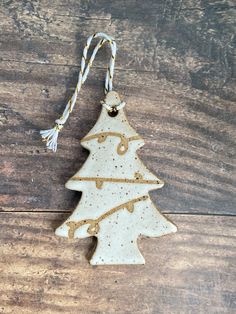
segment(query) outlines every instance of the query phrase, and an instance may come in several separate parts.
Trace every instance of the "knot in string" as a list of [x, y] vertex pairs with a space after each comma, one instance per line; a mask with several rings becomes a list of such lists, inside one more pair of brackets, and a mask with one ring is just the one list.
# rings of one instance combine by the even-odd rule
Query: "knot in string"
[[123, 107], [127, 104], [123, 101], [118, 104], [119, 105], [112, 106], [111, 104], [107, 104], [105, 101], [101, 101], [102, 106], [108, 110], [110, 112], [112, 112], [114, 110], [119, 110], [123, 108], [125, 108]]
[[[98, 51], [105, 43], [109, 43], [111, 50], [111, 56], [108, 68], [106, 73], [105, 80], [105, 85], [104, 89], [105, 95], [112, 90], [112, 86], [116, 53], [116, 44], [115, 40], [111, 37], [104, 33], [96, 33], [89, 37], [84, 48], [81, 63], [81, 68], [79, 73], [78, 80], [75, 90], [72, 96], [69, 100], [67, 104], [61, 117], [55, 121], [56, 125], [52, 129], [39, 131], [41, 135], [46, 144], [47, 148], [52, 149], [55, 153], [57, 149], [57, 140], [59, 132], [63, 127], [67, 120], [70, 114], [73, 110], [76, 102], [77, 97], [81, 89], [82, 85], [86, 80], [90, 69], [92, 65], [96, 55]], [[95, 47], [91, 55], [89, 60], [87, 60], [87, 56], [91, 43], [94, 38], [101, 38]], [[118, 110], [124, 107], [125, 103], [121, 102], [116, 108]], [[113, 109], [108, 105], [103, 102], [103, 106], [110, 111]]]

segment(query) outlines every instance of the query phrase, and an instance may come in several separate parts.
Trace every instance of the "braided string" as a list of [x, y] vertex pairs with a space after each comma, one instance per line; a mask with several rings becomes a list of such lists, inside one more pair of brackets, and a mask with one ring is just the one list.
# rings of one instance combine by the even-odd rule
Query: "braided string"
[[[111, 52], [111, 56], [105, 79], [105, 85], [104, 90], [105, 94], [112, 90], [112, 83], [113, 79], [114, 69], [116, 54], [116, 43], [113, 38], [104, 33], [96, 33], [89, 37], [84, 48], [81, 63], [81, 68], [79, 73], [78, 80], [75, 90], [72, 96], [69, 100], [67, 104], [61, 117], [55, 121], [55, 125], [52, 129], [44, 130], [40, 131], [42, 138], [46, 143], [46, 147], [56, 152], [57, 148], [57, 141], [59, 132], [63, 127], [69, 117], [70, 113], [73, 111], [76, 101], [78, 95], [81, 89], [82, 85], [86, 80], [90, 69], [92, 65], [96, 55], [99, 49], [106, 43], [110, 43]], [[87, 56], [91, 43], [94, 38], [101, 38], [98, 43], [95, 47], [89, 60], [87, 62]]]

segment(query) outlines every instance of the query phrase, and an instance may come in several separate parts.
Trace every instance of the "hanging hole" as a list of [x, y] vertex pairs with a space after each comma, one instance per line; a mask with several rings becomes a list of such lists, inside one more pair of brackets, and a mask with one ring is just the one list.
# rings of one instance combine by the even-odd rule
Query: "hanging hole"
[[108, 115], [111, 117], [114, 117], [118, 115], [119, 111], [115, 108], [114, 108], [110, 111], [108, 111]]

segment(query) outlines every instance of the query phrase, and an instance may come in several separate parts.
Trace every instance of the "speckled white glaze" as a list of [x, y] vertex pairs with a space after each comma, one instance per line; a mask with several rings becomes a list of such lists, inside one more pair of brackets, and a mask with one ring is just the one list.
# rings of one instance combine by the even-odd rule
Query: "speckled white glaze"
[[[137, 239], [140, 235], [151, 237], [157, 237], [177, 231], [177, 227], [164, 217], [157, 209], [150, 199], [148, 193], [151, 190], [163, 187], [163, 182], [147, 169], [136, 154], [137, 149], [145, 144], [144, 142], [129, 124], [122, 108], [115, 117], [109, 116], [107, 110], [103, 108], [97, 123], [81, 142], [82, 146], [86, 148], [90, 151], [90, 155], [82, 167], [66, 184], [66, 188], [78, 191], [82, 191], [82, 196], [80, 201], [74, 212], [61, 226], [56, 229], [56, 235], [65, 237], [69, 237], [71, 224], [77, 224], [84, 220], [98, 220], [97, 223], [99, 230], [94, 234], [97, 238], [97, 247], [90, 261], [91, 265], [112, 264], [144, 264], [145, 261], [138, 248], [137, 243]], [[84, 238], [92, 235], [88, 231], [90, 223], [86, 223], [73, 229], [73, 238]], [[128, 148], [125, 153], [119, 154], [117, 148], [122, 139], [118, 136], [106, 134], [121, 134], [123, 138], [136, 137], [128, 142]], [[97, 137], [91, 139], [91, 136], [105, 134], [108, 136], [99, 143]], [[100, 182], [100, 186], [96, 184], [97, 178]], [[113, 209], [115, 210], [110, 215], [108, 212]], [[129, 211], [129, 205], [134, 207]]]

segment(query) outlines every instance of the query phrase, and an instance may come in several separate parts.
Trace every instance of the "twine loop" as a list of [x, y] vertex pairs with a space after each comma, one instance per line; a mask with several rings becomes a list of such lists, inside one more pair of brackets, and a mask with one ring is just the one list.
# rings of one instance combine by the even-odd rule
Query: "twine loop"
[[[106, 73], [104, 90], [105, 94], [112, 91], [113, 83], [114, 68], [116, 55], [116, 43], [114, 39], [110, 36], [104, 33], [100, 32], [94, 34], [88, 38], [85, 46], [83, 52], [81, 63], [81, 68], [79, 73], [78, 80], [75, 90], [72, 96], [69, 100], [66, 106], [62, 115], [59, 119], [55, 120], [55, 125], [52, 129], [46, 130], [41, 130], [40, 133], [43, 139], [46, 143], [47, 148], [52, 149], [55, 153], [57, 149], [57, 140], [59, 131], [61, 130], [69, 117], [70, 113], [73, 111], [76, 101], [78, 95], [81, 89], [82, 85], [86, 80], [90, 69], [92, 65], [96, 55], [98, 51], [105, 43], [109, 43], [111, 50], [111, 56], [108, 68]], [[95, 47], [91, 55], [89, 60], [87, 60], [87, 56], [92, 40], [96, 38], [101, 38]], [[125, 102], [121, 102], [119, 105], [115, 106], [116, 110], [119, 110], [125, 106]], [[115, 109], [109, 105], [102, 103], [102, 104], [109, 112]]]

